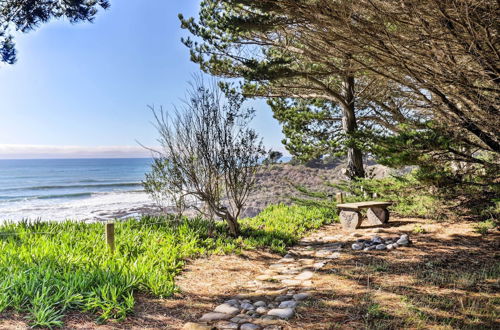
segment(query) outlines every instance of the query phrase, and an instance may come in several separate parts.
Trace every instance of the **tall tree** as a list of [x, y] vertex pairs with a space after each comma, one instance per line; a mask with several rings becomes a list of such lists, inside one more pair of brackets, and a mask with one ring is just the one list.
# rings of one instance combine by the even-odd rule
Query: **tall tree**
[[[284, 108], [290, 98], [300, 100], [300, 105], [328, 102], [330, 113], [322, 124], [329, 127], [328, 131], [333, 134], [326, 144], [332, 147], [343, 147], [348, 156], [347, 173], [352, 178], [364, 176], [362, 153], [356, 138], [360, 124], [377, 125], [386, 130], [395, 130], [398, 122], [407, 117], [404, 96], [390, 83], [383, 77], [370, 74], [347, 54], [328, 49], [328, 53], [323, 55], [324, 47], [311, 38], [309, 31], [303, 29], [304, 22], [301, 18], [289, 15], [273, 4], [268, 5], [264, 2], [210, 0], [202, 3], [198, 20], [181, 18], [183, 25], [195, 36], [202, 39], [201, 43], [191, 39], [183, 40], [191, 50], [192, 60], [198, 63], [203, 70], [212, 74], [228, 78], [244, 78], [243, 91], [248, 96], [271, 98], [278, 102], [271, 101], [276, 116], [282, 122], [288, 119], [282, 116]], [[291, 131], [289, 123], [285, 123], [285, 133], [299, 133], [297, 125], [300, 121], [294, 120], [295, 129]], [[291, 153], [298, 151], [296, 143], [293, 147], [289, 142], [288, 147]], [[295, 140], [298, 136], [287, 135], [288, 140]], [[307, 116], [307, 111], [302, 111], [301, 115]], [[304, 152], [301, 156], [313, 155]], [[323, 139], [326, 131], [321, 133]]]
[[109, 0], [0, 0], [0, 62], [11, 64], [15, 63], [16, 59], [16, 51], [12, 31], [18, 31], [26, 33], [53, 19], [66, 18], [72, 23], [76, 23], [84, 21], [92, 22], [97, 14], [99, 8], [106, 9], [110, 7]]
[[[499, 95], [498, 2], [493, 0], [397, 0], [388, 2], [384, 0], [259, 0], [214, 0], [203, 2], [198, 23], [191, 19], [183, 20], [183, 25], [204, 42], [186, 40], [186, 44], [191, 47], [193, 60], [200, 63], [203, 69], [214, 74], [244, 78], [259, 85], [253, 92], [258, 92], [264, 87], [273, 86], [260, 95], [324, 99], [348, 108], [342, 99], [348, 96], [349, 88], [337, 88], [348, 85], [353, 73], [357, 87], [355, 91], [356, 109], [371, 108], [376, 115], [374, 121], [381, 127], [391, 130], [404, 141], [410, 145], [420, 131], [424, 133], [414, 147], [447, 161], [451, 159], [481, 164], [485, 162], [484, 152], [499, 153], [500, 119], [498, 111]], [[273, 93], [276, 87], [282, 87], [281, 93]], [[366, 102], [364, 107], [358, 105], [363, 98]], [[264, 49], [262, 54], [257, 53], [257, 49]]]

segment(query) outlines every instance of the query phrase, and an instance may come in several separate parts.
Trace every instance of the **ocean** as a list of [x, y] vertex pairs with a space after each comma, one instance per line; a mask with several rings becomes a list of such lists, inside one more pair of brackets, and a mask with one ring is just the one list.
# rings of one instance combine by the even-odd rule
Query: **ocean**
[[145, 173], [150, 171], [152, 159], [40, 159], [38, 160], [0, 160], [0, 221], [18, 221], [22, 219], [35, 219], [59, 221], [68, 219], [73, 220], [101, 220], [125, 217], [138, 215], [143, 208], [153, 206], [153, 202], [143, 189], [141, 182], [145, 177]]

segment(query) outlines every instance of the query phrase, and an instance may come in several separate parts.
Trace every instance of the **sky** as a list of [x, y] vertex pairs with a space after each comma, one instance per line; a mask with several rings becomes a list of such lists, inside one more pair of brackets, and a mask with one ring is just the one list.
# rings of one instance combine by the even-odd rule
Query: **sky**
[[[38, 30], [16, 36], [18, 60], [14, 65], [0, 64], [0, 159], [13, 158], [52, 158], [141, 157], [150, 155], [138, 143], [149, 146], [156, 146], [157, 133], [151, 123], [153, 117], [147, 105], [162, 106], [168, 111], [183, 98], [191, 76], [199, 71], [199, 67], [189, 61], [189, 50], [179, 41], [189, 33], [181, 29], [177, 14], [182, 13], [185, 17], [197, 15], [199, 0], [172, 1], [158, 0], [111, 0], [111, 8], [99, 14], [94, 23], [83, 23], [72, 25], [65, 21], [55, 21], [41, 26]], [[264, 100], [257, 100], [250, 103], [257, 111], [253, 126], [263, 138], [266, 147], [284, 152], [281, 129]]]

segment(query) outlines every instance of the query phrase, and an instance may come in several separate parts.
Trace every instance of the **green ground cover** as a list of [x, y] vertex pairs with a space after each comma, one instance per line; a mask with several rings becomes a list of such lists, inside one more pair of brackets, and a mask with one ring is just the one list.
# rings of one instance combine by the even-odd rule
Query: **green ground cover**
[[70, 309], [94, 313], [100, 322], [111, 318], [122, 319], [134, 310], [134, 292], [144, 292], [160, 297], [168, 297], [176, 291], [174, 278], [182, 269], [187, 259], [213, 254], [236, 253], [242, 249], [265, 247], [278, 252], [282, 252], [307, 232], [333, 220], [336, 215], [331, 209], [281, 205], [269, 207], [256, 217], [242, 220], [242, 237], [234, 238], [227, 236], [224, 223], [214, 223], [201, 219], [184, 220], [173, 222], [171, 218], [144, 217], [139, 220], [128, 220], [116, 224], [116, 252], [111, 256], [103, 239], [104, 229], [103, 224], [88, 224], [68, 221], [61, 223], [39, 222], [26, 222], [0, 225], [0, 313], [12, 310], [26, 315], [32, 326], [60, 327], [64, 316]]

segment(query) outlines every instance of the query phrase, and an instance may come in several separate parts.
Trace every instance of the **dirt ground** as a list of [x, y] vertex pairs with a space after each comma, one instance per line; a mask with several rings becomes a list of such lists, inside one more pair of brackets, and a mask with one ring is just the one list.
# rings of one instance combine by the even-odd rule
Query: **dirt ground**
[[[313, 279], [313, 298], [297, 308], [297, 316], [281, 325], [287, 329], [500, 329], [500, 235], [497, 231], [482, 235], [475, 232], [472, 223], [438, 223], [416, 218], [393, 218], [387, 227], [381, 229], [365, 227], [344, 235], [341, 256], [320, 270]], [[268, 265], [277, 261], [281, 256], [263, 251], [245, 251], [240, 255], [215, 256], [191, 261], [176, 281], [181, 291], [172, 298], [161, 299], [139, 295], [135, 313], [122, 322], [109, 322], [101, 325], [95, 324], [93, 316], [79, 313], [70, 314], [65, 319], [65, 328], [72, 329], [177, 329], [187, 322], [194, 322], [204, 313], [211, 311], [217, 304], [241, 292], [243, 283], [253, 279], [264, 271]], [[352, 251], [349, 246], [359, 238], [369, 238], [374, 235], [393, 237], [405, 233], [410, 234], [411, 246], [391, 251]], [[27, 328], [21, 315], [0, 315], [0, 329]], [[342, 233], [340, 225], [334, 224], [321, 228], [320, 235], [327, 236]]]

